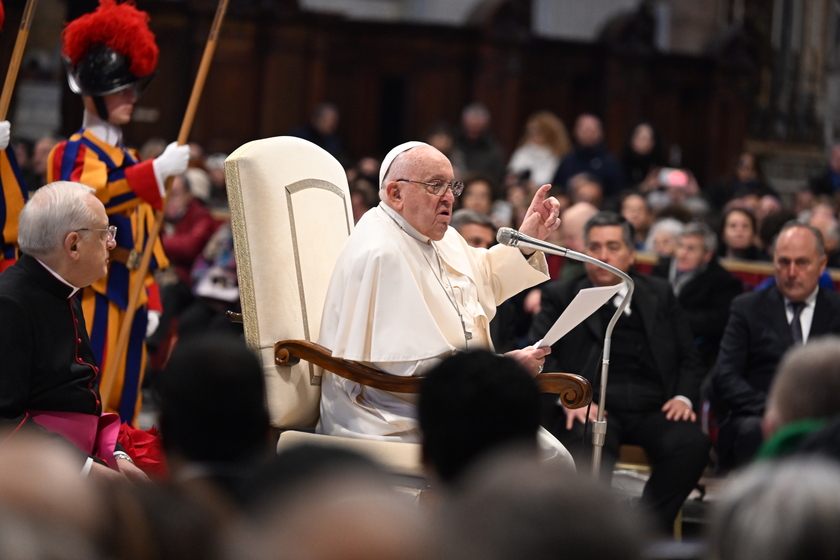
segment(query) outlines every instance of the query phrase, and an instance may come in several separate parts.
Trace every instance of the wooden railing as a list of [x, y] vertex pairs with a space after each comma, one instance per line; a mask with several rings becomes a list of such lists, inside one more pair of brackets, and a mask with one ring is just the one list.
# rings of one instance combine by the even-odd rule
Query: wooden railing
[[[740, 260], [738, 259], [722, 258], [720, 261], [722, 266], [735, 276], [742, 280], [747, 291], [754, 288], [767, 278], [774, 276], [774, 269], [772, 263], [766, 262]], [[658, 258], [655, 254], [636, 252], [635, 266], [641, 273], [649, 273], [658, 263]], [[828, 269], [836, 290], [840, 291], [840, 269]]]

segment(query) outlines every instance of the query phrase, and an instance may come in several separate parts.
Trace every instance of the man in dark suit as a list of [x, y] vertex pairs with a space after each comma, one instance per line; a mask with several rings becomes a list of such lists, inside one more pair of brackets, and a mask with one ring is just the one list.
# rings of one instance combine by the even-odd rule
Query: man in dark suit
[[765, 289], [740, 296], [733, 301], [729, 320], [721, 344], [719, 356], [712, 379], [713, 401], [717, 413], [722, 420], [717, 443], [720, 466], [724, 470], [741, 465], [751, 460], [762, 441], [761, 420], [765, 410], [767, 395], [778, 364], [788, 348], [823, 334], [840, 332], [840, 294], [818, 286], [819, 277], [825, 269], [826, 259], [822, 235], [818, 229], [802, 223], [788, 222], [779, 233], [774, 250], [775, 283]]
[[569, 189], [569, 179], [581, 173], [588, 173], [597, 179], [603, 190], [603, 196], [605, 200], [619, 193], [624, 187], [624, 175], [620, 163], [607, 149], [604, 143], [604, 135], [601, 120], [593, 114], [581, 114], [576, 121], [573, 133], [576, 144], [574, 149], [564, 157], [555, 174], [552, 184], [558, 188]]
[[78, 183], [61, 181], [39, 188], [20, 214], [18, 242], [23, 256], [0, 276], [0, 430], [10, 432], [0, 436], [0, 441], [31, 429], [60, 435], [80, 450], [78, 468], [86, 475], [108, 478], [124, 476], [136, 480], [147, 479], [116, 441], [119, 429], [119, 416], [104, 414], [98, 388], [100, 373], [86, 329], [78, 292], [107, 274], [110, 249], [114, 249], [116, 228], [109, 225], [104, 205], [94, 196], [94, 189]]
[[[641, 497], [654, 513], [661, 528], [669, 531], [680, 508], [701, 475], [708, 461], [709, 442], [697, 424], [693, 406], [698, 400], [703, 371], [688, 327], [669, 284], [662, 279], [633, 274], [635, 289], [632, 301], [617, 323], [613, 333], [607, 399], [608, 426], [604, 448], [604, 466], [611, 470], [620, 444], [635, 444], [643, 447], [653, 463], [653, 471]], [[558, 341], [546, 359], [545, 367], [550, 371], [563, 371], [581, 374], [592, 381], [596, 396], [600, 389], [597, 376], [606, 327], [617, 307], [608, 303]], [[611, 212], [601, 212], [589, 220], [584, 229], [585, 252], [627, 273], [635, 257], [632, 226], [623, 217]], [[586, 275], [544, 285], [541, 311], [536, 317], [530, 333], [532, 339], [539, 340], [582, 288], [615, 285], [621, 280], [610, 272], [586, 263]], [[582, 443], [583, 425], [587, 418], [586, 409], [568, 410], [558, 405], [554, 398], [544, 402], [544, 426], [569, 445]], [[597, 418], [597, 405], [592, 404], [588, 420]]]
[[710, 370], [715, 363], [720, 343], [729, 315], [729, 311], [732, 300], [743, 292], [742, 282], [723, 268], [715, 255], [717, 243], [716, 235], [708, 225], [701, 223], [689, 223], [678, 237], [675, 258], [663, 258], [653, 271], [654, 275], [668, 279], [687, 320], [706, 371]]

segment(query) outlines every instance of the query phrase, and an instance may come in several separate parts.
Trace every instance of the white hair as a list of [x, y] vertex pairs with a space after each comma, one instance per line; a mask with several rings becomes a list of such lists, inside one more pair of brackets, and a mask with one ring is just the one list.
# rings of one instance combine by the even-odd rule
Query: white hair
[[48, 254], [61, 247], [65, 238], [70, 232], [90, 226], [95, 221], [96, 217], [86, 202], [86, 195], [95, 193], [94, 189], [80, 183], [65, 181], [56, 181], [39, 188], [25, 205], [19, 218], [18, 244], [22, 252], [35, 256]]
[[649, 230], [644, 246], [645, 252], [653, 252], [653, 245], [656, 234], [660, 231], [666, 232], [672, 234], [675, 239], [681, 235], [685, 227], [684, 223], [674, 218], [666, 217], [668, 218], [661, 218], [654, 223]]
[[823, 560], [836, 559], [840, 553], [840, 532], [836, 531], [840, 523], [840, 466], [836, 462], [814, 457], [804, 457], [775, 462], [763, 462], [752, 465], [728, 482], [714, 508], [710, 526], [709, 560]]

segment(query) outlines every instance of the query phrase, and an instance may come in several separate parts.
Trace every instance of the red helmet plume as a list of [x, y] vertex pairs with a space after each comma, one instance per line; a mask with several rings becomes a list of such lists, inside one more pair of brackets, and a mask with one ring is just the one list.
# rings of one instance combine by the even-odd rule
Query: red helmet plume
[[131, 0], [121, 3], [111, 0], [100, 0], [100, 5], [94, 12], [86, 14], [67, 24], [62, 34], [62, 51], [69, 68], [71, 87], [74, 91], [88, 95], [103, 95], [132, 84], [153, 74], [157, 65], [159, 51], [153, 34], [148, 26], [149, 17], [147, 13], [137, 9]]

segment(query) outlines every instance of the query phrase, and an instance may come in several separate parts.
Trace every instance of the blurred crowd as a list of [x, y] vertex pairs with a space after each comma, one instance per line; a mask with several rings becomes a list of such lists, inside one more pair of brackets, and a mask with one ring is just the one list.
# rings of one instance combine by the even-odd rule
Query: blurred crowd
[[[840, 551], [836, 528], [840, 518], [840, 471], [836, 444], [826, 457], [804, 450], [789, 458], [761, 461], [734, 475], [715, 500], [709, 526], [699, 539], [679, 543], [654, 532], [646, 514], [581, 472], [577, 476], [538, 456], [536, 438], [538, 416], [526, 413], [539, 398], [535, 382], [513, 360], [480, 350], [452, 356], [431, 372], [420, 393], [420, 421], [424, 431], [423, 462], [425, 481], [393, 473], [369, 458], [340, 448], [300, 445], [274, 453], [261, 366], [238, 336], [201, 335], [179, 344], [168, 362], [160, 388], [160, 434], [166, 466], [148, 471], [152, 480], [142, 482], [79, 476], [76, 452], [59, 439], [26, 433], [5, 442], [0, 458], [0, 558], [16, 560], [138, 559], [255, 560], [463, 559], [504, 560], [570, 558], [578, 560], [692, 558], [712, 560], [833, 559]], [[833, 362], [831, 376], [837, 384], [837, 338], [823, 343], [822, 360]], [[777, 406], [787, 422], [792, 420], [787, 391], [780, 387]], [[455, 399], [465, 410], [440, 406]], [[132, 449], [138, 460], [155, 452]], [[800, 363], [802, 348], [789, 361]], [[463, 391], [478, 384], [482, 391]]]

